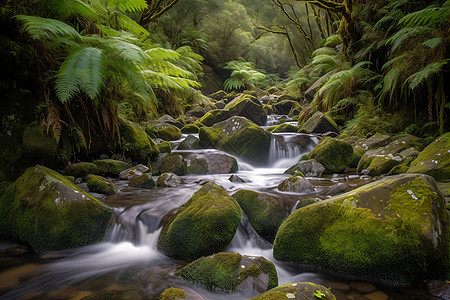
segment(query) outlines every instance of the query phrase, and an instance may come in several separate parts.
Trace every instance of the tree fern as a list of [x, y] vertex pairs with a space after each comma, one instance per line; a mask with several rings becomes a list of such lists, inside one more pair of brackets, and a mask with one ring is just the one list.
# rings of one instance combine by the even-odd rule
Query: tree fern
[[139, 66], [144, 64], [151, 59], [149, 55], [141, 48], [135, 44], [130, 43], [123, 40], [119, 38], [114, 38], [110, 39], [103, 39], [103, 45], [111, 48], [111, 52], [119, 56], [123, 59], [131, 63]]
[[[147, 1], [143, 0], [105, 0], [106, 7], [114, 9], [115, 8], [125, 12], [137, 12], [142, 11], [148, 7]], [[95, 0], [98, 1], [100, 0]]]
[[441, 44], [443, 39], [441, 38], [443, 37], [435, 37], [437, 38], [432, 38], [422, 43], [422, 45], [426, 46], [432, 49]]
[[409, 86], [411, 90], [415, 89], [426, 81], [431, 79], [431, 77], [435, 74], [439, 73], [442, 69], [443, 66], [450, 62], [450, 59], [444, 59], [443, 61], [431, 63], [426, 66], [419, 71], [411, 75], [405, 82], [409, 82]]
[[429, 35], [428, 34], [432, 31], [432, 28], [428, 27], [406, 27], [396, 32], [396, 33], [386, 40], [386, 44], [391, 46], [391, 51], [395, 51], [398, 47], [402, 45], [403, 42], [412, 37]]
[[254, 88], [257, 83], [265, 78], [265, 74], [256, 70], [251, 62], [248, 62], [240, 60], [234, 60], [226, 63], [225, 69], [232, 70], [230, 77], [224, 82], [224, 86], [225, 90], [238, 89], [244, 87], [250, 89]]
[[417, 27], [422, 26], [431, 27], [435, 27], [441, 23], [448, 20], [450, 13], [450, 1], [446, 1], [442, 7], [438, 7], [437, 5], [431, 5], [422, 10], [411, 13], [405, 16], [399, 20], [399, 25], [410, 27]]
[[101, 88], [104, 84], [106, 76], [104, 57], [104, 52], [98, 48], [88, 47], [84, 47], [71, 54], [62, 64], [58, 72], [56, 82], [56, 94], [59, 100], [64, 103], [78, 93], [85, 92], [91, 99], [95, 99], [99, 94]]
[[42, 40], [56, 40], [62, 37], [68, 38], [72, 39], [76, 41], [81, 41], [82, 37], [74, 28], [60, 21], [54, 19], [44, 18], [33, 16], [20, 15], [16, 15], [15, 18], [23, 22], [25, 30], [33, 39]]

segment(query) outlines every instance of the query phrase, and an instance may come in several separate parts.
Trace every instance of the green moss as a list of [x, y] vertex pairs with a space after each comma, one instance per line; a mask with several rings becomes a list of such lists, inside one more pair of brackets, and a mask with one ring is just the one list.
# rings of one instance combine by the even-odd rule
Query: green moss
[[170, 300], [185, 299], [187, 295], [185, 291], [184, 290], [172, 287], [169, 287], [171, 288], [165, 290], [160, 296], [160, 299], [163, 300]]
[[158, 149], [160, 153], [167, 153], [171, 154], [172, 150], [170, 142], [166, 141], [164, 141], [159, 144], [158, 145]]
[[320, 299], [329, 300], [336, 300], [335, 296], [331, 293], [329, 289], [321, 285], [309, 282], [299, 282], [295, 283], [291, 283], [279, 286], [250, 300], [273, 300], [288, 299], [315, 300], [319, 299], [316, 295], [318, 291], [322, 295]]
[[341, 141], [335, 139], [330, 137], [326, 137], [319, 142], [313, 150], [309, 154], [310, 159], [314, 159], [320, 163], [326, 168], [326, 172], [340, 172], [344, 170], [351, 163], [353, 159], [353, 147], [349, 144], [345, 142]]
[[24, 132], [23, 137], [23, 144], [24, 148], [29, 154], [36, 155], [46, 158], [55, 158], [57, 154], [58, 146], [55, 139], [49, 135], [43, 133], [39, 125], [29, 126]]
[[180, 139], [182, 135], [180, 130], [175, 126], [169, 126], [165, 127], [157, 129], [157, 131], [158, 137], [164, 140], [169, 141], [179, 140]]
[[291, 132], [296, 132], [300, 129], [298, 127], [290, 124], [288, 124], [284, 123], [286, 124], [281, 124], [276, 126], [270, 127], [269, 126], [268, 131], [270, 131], [273, 133]]
[[185, 175], [187, 172], [187, 166], [186, 162], [181, 155], [171, 155], [163, 160], [160, 167], [160, 172], [163, 173], [173, 173], [180, 176]]
[[99, 172], [98, 174], [106, 176], [118, 177], [120, 172], [129, 168], [131, 168], [131, 165], [125, 162], [117, 160], [109, 159], [104, 159], [100, 160], [96, 160], [92, 162], [97, 166]]
[[450, 182], [439, 182], [438, 181], [437, 186], [444, 196], [445, 197], [450, 197]]
[[112, 181], [105, 178], [101, 176], [91, 174], [86, 177], [87, 185], [88, 185], [89, 191], [102, 194], [109, 195], [115, 194], [118, 190], [118, 188]]
[[0, 198], [3, 195], [12, 183], [12, 182], [7, 181], [3, 181], [1, 182], [0, 183]]
[[407, 165], [403, 164], [402, 164], [394, 166], [389, 172], [388, 175], [396, 175], [404, 173], [406, 173], [408, 169], [409, 169]]
[[50, 169], [38, 165], [29, 169], [10, 186], [0, 199], [0, 238], [16, 240], [27, 243], [37, 252], [80, 247], [101, 240], [106, 230], [113, 218], [113, 210], [85, 192], [61, 175]]
[[234, 291], [239, 288], [240, 284], [250, 277], [256, 278], [263, 273], [269, 275], [269, 280], [264, 290], [268, 290], [276, 286], [278, 282], [275, 266], [263, 257], [254, 258], [250, 259], [237, 253], [219, 253], [212, 256], [200, 258], [175, 273], [175, 274], [189, 281], [203, 284], [212, 289], [219, 289], [227, 291]]
[[425, 177], [402, 176], [394, 178], [388, 178], [318, 204], [301, 208], [292, 213], [279, 229], [274, 244], [274, 257], [278, 260], [317, 265], [325, 268], [399, 282], [411, 282], [428, 278], [444, 278], [449, 267], [448, 246], [448, 232], [438, 233], [446, 219], [442, 197], [435, 193], [431, 183]]
[[432, 176], [437, 180], [445, 180], [450, 178], [450, 132], [447, 132], [425, 148], [411, 164], [408, 173], [417, 173], [426, 174]]
[[400, 160], [397, 160], [390, 156], [376, 156], [371, 162], [367, 169], [369, 170], [369, 175], [374, 176], [378, 176], [380, 175], [389, 173], [392, 168], [400, 164]]
[[241, 218], [241, 210], [236, 200], [231, 197], [220, 187], [212, 183], [207, 183], [195, 193], [186, 203], [182, 205], [166, 224], [165, 224], [159, 237], [157, 246], [159, 250], [171, 256], [178, 257], [196, 258], [221, 251], [230, 243], [235, 234]]
[[305, 175], [300, 171], [296, 172], [293, 176], [298, 177], [305, 177]]
[[329, 131], [339, 132], [339, 128], [335, 122], [328, 116], [327, 115], [320, 112], [316, 112], [313, 116], [308, 119], [302, 126], [301, 128], [305, 129], [307, 132], [322, 133]]
[[273, 242], [278, 229], [286, 217], [286, 214], [278, 198], [266, 193], [259, 193], [249, 190], [240, 190], [231, 196], [236, 199], [242, 209], [247, 216], [255, 231], [268, 241]]
[[198, 133], [199, 131], [199, 127], [193, 124], [188, 124], [186, 125], [181, 128], [181, 132], [184, 134]]
[[146, 173], [139, 176], [136, 176], [132, 177], [129, 181], [129, 186], [136, 187], [144, 189], [151, 189], [157, 186], [150, 174]]
[[219, 122], [220, 122], [224, 121], [232, 116], [230, 112], [228, 110], [222, 109], [215, 109], [208, 112], [202, 117], [197, 121], [197, 123], [201, 123], [209, 127]]
[[125, 148], [126, 155], [130, 157], [137, 162], [146, 164], [151, 156], [155, 155], [159, 153], [157, 146], [148, 136], [143, 128], [137, 124], [123, 120], [121, 120], [119, 124], [120, 133], [122, 140], [123, 147]]
[[79, 162], [81, 163], [76, 163], [68, 165], [64, 170], [64, 174], [67, 175], [76, 177], [83, 177], [83, 178], [90, 174], [99, 174], [99, 172], [98, 168], [95, 164], [86, 162]]

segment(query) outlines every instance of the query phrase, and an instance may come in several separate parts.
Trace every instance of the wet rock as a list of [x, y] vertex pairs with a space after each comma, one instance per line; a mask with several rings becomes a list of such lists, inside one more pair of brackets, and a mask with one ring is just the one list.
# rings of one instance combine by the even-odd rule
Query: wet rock
[[273, 111], [274, 109], [275, 114], [282, 115], [288, 115], [292, 108], [300, 107], [299, 106], [299, 105], [296, 101], [290, 100], [280, 100], [277, 103], [272, 105]]
[[185, 159], [180, 155], [171, 155], [163, 160], [161, 164], [160, 171], [162, 173], [173, 173], [177, 175], [185, 175], [187, 172], [187, 167]]
[[124, 170], [119, 173], [119, 178], [122, 179], [126, 179], [128, 180], [134, 177], [135, 176], [139, 176], [145, 173], [150, 173], [151, 171], [152, 170], [148, 167], [142, 164], [138, 164], [138, 165], [132, 167]]
[[408, 173], [417, 173], [426, 174], [432, 176], [437, 180], [444, 180], [450, 178], [450, 132], [448, 132], [439, 137], [439, 138], [425, 148], [411, 164]]
[[353, 147], [348, 143], [328, 137], [321, 140], [314, 148], [309, 154], [310, 158], [315, 160], [322, 164], [325, 168], [325, 172], [331, 173], [344, 171], [347, 166], [349, 166], [353, 159]]
[[207, 113], [206, 112], [202, 107], [198, 106], [190, 110], [185, 114], [187, 118], [188, 117], [193, 117], [200, 118]]
[[171, 154], [172, 150], [172, 146], [171, 146], [170, 142], [166, 141], [162, 141], [162, 142], [157, 144], [159, 152], [162, 153], [166, 153]]
[[199, 132], [199, 137], [202, 145], [206, 148], [215, 148], [257, 163], [265, 162], [267, 159], [269, 148], [270, 148], [271, 138], [270, 134], [252, 122], [245, 118], [241, 117], [233, 117], [225, 121], [218, 123], [210, 127], [202, 127]]
[[218, 186], [213, 183], [209, 182], [201, 188], [167, 220], [163, 227], [157, 243], [157, 249], [170, 256], [177, 257], [194, 259], [222, 251], [226, 248], [233, 238], [235, 234], [241, 219], [241, 209], [235, 199], [229, 196], [224, 189]]
[[427, 283], [427, 288], [430, 294], [436, 297], [440, 297], [442, 299], [450, 299], [450, 283], [447, 281], [440, 281], [434, 280]]
[[199, 132], [199, 127], [197, 125], [193, 124], [188, 124], [181, 128], [181, 132], [184, 134], [194, 134]]
[[166, 123], [153, 122], [155, 121], [146, 124], [145, 130], [148, 135], [153, 138], [160, 138], [166, 141], [171, 141], [178, 140], [181, 138], [182, 134], [179, 128], [173, 125]]
[[260, 193], [249, 190], [240, 190], [231, 196], [237, 200], [237, 201], [249, 220], [256, 232], [269, 242], [273, 242], [277, 231], [284, 219], [286, 218], [287, 214], [280, 200], [275, 196], [265, 193]]
[[391, 136], [385, 135], [376, 134], [367, 139], [364, 139], [357, 142], [356, 145], [361, 147], [366, 150], [369, 150], [387, 146], [392, 140]]
[[171, 173], [164, 173], [160, 175], [157, 181], [157, 186], [162, 187], [177, 187], [183, 184], [185, 184], [187, 183], [175, 174]]
[[367, 168], [368, 171], [370, 176], [378, 176], [380, 175], [389, 173], [392, 169], [394, 167], [398, 165], [402, 162], [402, 158], [398, 156], [396, 156], [389, 154], [391, 155], [386, 155], [378, 156], [374, 157], [370, 164]]
[[302, 193], [310, 193], [315, 191], [315, 188], [307, 179], [302, 177], [293, 176], [289, 178], [288, 178], [278, 185], [278, 189], [281, 191], [287, 192]]
[[267, 129], [273, 133], [291, 132], [296, 132], [300, 129], [298, 127], [290, 124], [285, 123], [272, 127], [271, 127]]
[[135, 176], [129, 180], [128, 186], [133, 187], [145, 189], [151, 189], [157, 186], [155, 182], [149, 173], [145, 173], [139, 176]]
[[227, 104], [228, 105], [224, 108], [230, 111], [231, 115], [244, 117], [250, 120], [260, 126], [265, 125], [267, 119], [267, 115], [264, 111], [262, 104], [258, 100], [247, 95], [243, 95], [235, 98], [234, 100]]
[[278, 285], [278, 280], [276, 270], [274, 264], [263, 257], [247, 256], [243, 256], [237, 253], [222, 253], [200, 258], [181, 269], [175, 273], [177, 275], [188, 281], [205, 284], [210, 289], [221, 289], [219, 290], [247, 293], [255, 292], [261, 293], [271, 289]]
[[90, 192], [94, 193], [98, 193], [107, 195], [111, 195], [117, 193], [118, 189], [117, 185], [114, 184], [113, 180], [107, 179], [101, 176], [91, 174], [86, 177], [87, 185], [89, 189]]
[[74, 163], [67, 166], [64, 170], [64, 175], [73, 176], [77, 178], [78, 177], [85, 177], [89, 174], [99, 174], [99, 172], [98, 168], [95, 164], [86, 162], [81, 162], [79, 163]]
[[208, 112], [201, 118], [197, 121], [197, 122], [209, 127], [219, 122], [225, 121], [226, 120], [232, 116], [232, 115], [229, 110], [223, 109], [215, 109]]
[[226, 105], [227, 104], [223, 101], [219, 101], [215, 103], [216, 108], [219, 109], [224, 109]]
[[278, 230], [274, 245], [274, 259], [305, 264], [312, 264], [324, 268], [398, 282], [414, 282], [431, 278], [443, 278], [448, 271], [450, 260], [448, 256], [448, 237], [445, 230], [448, 219], [442, 194], [438, 191], [432, 177], [425, 175], [403, 174], [386, 178], [366, 185], [347, 193], [295, 211], [291, 214]]
[[107, 159], [103, 159], [99, 160], [96, 160], [92, 162], [97, 166], [99, 173], [98, 172], [99, 175], [115, 177], [119, 177], [120, 172], [127, 169], [132, 168], [130, 167], [132, 166], [125, 162], [119, 160]]
[[0, 199], [0, 238], [17, 240], [29, 244], [36, 252], [73, 248], [93, 243], [102, 239], [113, 218], [113, 210], [82, 190], [59, 174], [45, 167], [38, 165], [29, 169], [13, 183]]
[[324, 171], [325, 171], [325, 167], [314, 159], [310, 159], [306, 160], [303, 160], [291, 167], [283, 173], [293, 175], [298, 172], [302, 172], [305, 176], [310, 177], [321, 177]]
[[232, 175], [229, 177], [229, 181], [236, 183], [242, 183], [246, 182], [246, 181], [237, 175]]
[[286, 299], [309, 300], [318, 300], [316, 299], [332, 300], [336, 299], [329, 289], [321, 285], [309, 282], [299, 282], [295, 283], [291, 283], [279, 286], [250, 300], [264, 300], [268, 299], [272, 300], [279, 299]]
[[208, 96], [208, 97], [213, 99], [216, 100], [221, 100], [229, 95], [225, 92], [226, 91], [221, 90], [219, 91], [218, 91]]
[[152, 175], [157, 175], [161, 173], [161, 166], [164, 160], [170, 156], [170, 154], [168, 153], [160, 153], [153, 159], [155, 160], [151, 162], [151, 167]]
[[145, 164], [149, 164], [150, 158], [155, 155], [159, 153], [157, 146], [149, 137], [141, 126], [135, 123], [120, 119], [119, 123], [119, 127], [120, 135], [122, 139], [125, 151], [126, 156], [131, 158], [134, 162]]
[[333, 196], [336, 195], [344, 193], [352, 189], [346, 183], [340, 182], [330, 187], [328, 191], [327, 190], [327, 195]]
[[188, 135], [184, 141], [180, 143], [180, 144], [177, 148], [177, 150], [191, 150], [200, 149], [200, 140], [196, 137], [192, 135]]
[[219, 153], [208, 153], [204, 154], [193, 154], [189, 155], [186, 159], [187, 165], [187, 174], [224, 174], [236, 172], [238, 170], [238, 166], [237, 162], [235, 158], [225, 154]]
[[301, 128], [305, 129], [307, 132], [312, 133], [324, 133], [330, 131], [331, 131], [339, 133], [339, 130], [337, 124], [330, 118], [324, 114], [319, 112], [317, 112], [303, 124]]
[[305, 198], [298, 200], [298, 202], [295, 208], [296, 209], [297, 209], [313, 204], [323, 201], [319, 198], [315, 198], [307, 197], [309, 198]]

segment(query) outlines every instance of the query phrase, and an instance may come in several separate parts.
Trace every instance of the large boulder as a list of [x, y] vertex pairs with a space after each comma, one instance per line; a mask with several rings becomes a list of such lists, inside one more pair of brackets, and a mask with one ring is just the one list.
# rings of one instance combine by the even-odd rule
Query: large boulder
[[240, 116], [244, 117], [261, 126], [265, 125], [267, 120], [267, 116], [265, 112], [261, 103], [257, 99], [252, 97], [248, 95], [244, 95], [237, 97], [226, 106], [225, 109], [228, 109], [233, 116]]
[[392, 141], [392, 137], [387, 135], [376, 134], [366, 139], [359, 140], [356, 144], [356, 146], [360, 147], [366, 150], [369, 150], [378, 148], [386, 146]]
[[215, 109], [208, 112], [202, 117], [197, 121], [197, 122], [209, 127], [219, 122], [225, 121], [226, 120], [232, 116], [232, 115], [229, 110], [223, 109]]
[[296, 174], [298, 172], [302, 172], [305, 176], [310, 177], [321, 177], [325, 170], [325, 167], [320, 163], [313, 159], [309, 159], [307, 160], [303, 160], [292, 166], [284, 172], [284, 173], [292, 175]]
[[216, 124], [211, 127], [202, 127], [199, 132], [199, 137], [202, 145], [206, 148], [214, 148], [222, 150], [226, 152], [243, 158], [253, 162], [266, 162], [267, 159], [271, 141], [271, 135], [260, 127], [244, 117], [233, 117], [225, 121]]
[[238, 165], [236, 159], [226, 154], [220, 153], [205, 153], [203, 154], [193, 154], [189, 155], [186, 159], [187, 165], [187, 174], [222, 174], [233, 173], [238, 171]]
[[198, 259], [179, 270], [175, 274], [191, 282], [205, 284], [207, 288], [228, 291], [246, 293], [262, 293], [275, 287], [278, 285], [278, 279], [276, 269], [273, 263], [267, 260], [263, 257], [248, 256], [235, 253], [224, 253], [222, 252], [211, 256], [203, 257]]
[[296, 132], [300, 129], [298, 127], [287, 123], [283, 123], [283, 124], [278, 125], [268, 128], [267, 130], [271, 131], [273, 133], [277, 133], [292, 132]]
[[339, 130], [337, 124], [330, 118], [326, 115], [320, 112], [317, 112], [304, 123], [301, 128], [306, 130], [307, 132], [314, 133], [325, 133], [330, 131], [334, 132], [339, 133]]
[[329, 289], [321, 285], [309, 282], [298, 282], [294, 283], [291, 283], [279, 286], [256, 297], [250, 300], [278, 300], [283, 299], [306, 300], [316, 300], [320, 299], [325, 300], [335, 300], [336, 298], [330, 291]]
[[152, 170], [148, 167], [144, 165], [140, 164], [139, 164], [124, 170], [119, 173], [119, 178], [122, 179], [130, 180], [132, 178], [136, 176], [140, 176], [145, 173], [151, 173]]
[[192, 135], [189, 135], [178, 145], [177, 150], [192, 150], [199, 149], [200, 147], [200, 140], [196, 137]]
[[194, 133], [194, 134], [199, 132], [199, 127], [197, 125], [193, 124], [187, 124], [181, 128], [181, 132], [184, 134], [190, 134]]
[[387, 155], [377, 156], [373, 158], [370, 164], [367, 168], [368, 171], [370, 176], [378, 176], [380, 175], [389, 173], [395, 166], [400, 165], [402, 161], [401, 157], [390, 154], [391, 155]]
[[100, 160], [96, 160], [92, 162], [97, 166], [99, 174], [104, 176], [119, 177], [120, 172], [121, 172], [127, 169], [131, 168], [131, 165], [126, 162], [110, 159], [104, 159]]
[[265, 239], [270, 242], [273, 242], [278, 229], [287, 215], [287, 213], [282, 202], [275, 196], [265, 193], [260, 193], [249, 190], [240, 190], [231, 196], [235, 198], [246, 215], [255, 231]]
[[209, 182], [201, 188], [184, 204], [174, 213], [170, 215], [168, 220], [163, 227], [157, 243], [157, 249], [170, 256], [194, 259], [222, 251], [226, 248], [233, 238], [239, 225], [241, 218], [241, 210], [236, 200], [228, 195], [224, 189], [213, 183]]
[[87, 185], [89, 189], [90, 192], [94, 193], [98, 193], [107, 195], [111, 195], [117, 193], [118, 189], [118, 186], [114, 184], [113, 180], [107, 179], [101, 176], [91, 174], [86, 177], [86, 179]]
[[155, 121], [146, 124], [145, 130], [147, 134], [153, 138], [158, 138], [162, 139], [166, 141], [171, 141], [178, 140], [181, 138], [182, 134], [179, 128], [174, 125], [173, 125], [166, 123], [153, 122]]
[[309, 154], [309, 158], [314, 159], [320, 163], [325, 167], [325, 172], [330, 173], [343, 171], [348, 166], [349, 166], [353, 159], [353, 148], [350, 144], [330, 137], [326, 137], [319, 142]]
[[187, 172], [187, 167], [186, 160], [180, 155], [171, 155], [164, 159], [161, 164], [160, 168], [160, 172], [163, 173], [173, 173], [181, 176], [186, 174]]
[[441, 136], [435, 141], [426, 147], [411, 164], [408, 173], [419, 173], [426, 174], [432, 176], [437, 180], [445, 180], [450, 178], [450, 131]]
[[281, 191], [285, 192], [302, 193], [311, 193], [315, 191], [315, 188], [307, 179], [300, 176], [293, 176], [286, 179], [278, 185], [278, 189]]
[[290, 100], [282, 100], [272, 105], [273, 111], [274, 109], [275, 114], [282, 115], [288, 115], [292, 108], [300, 107], [298, 103], [296, 101]]
[[157, 155], [159, 152], [157, 145], [148, 136], [143, 128], [139, 125], [122, 119], [119, 123], [120, 136], [121, 136], [126, 156], [131, 158], [133, 161], [149, 165], [150, 159], [153, 155]]
[[183, 184], [185, 184], [187, 183], [175, 174], [171, 173], [162, 173], [158, 178], [157, 182], [157, 186], [162, 187], [177, 187]]
[[87, 162], [80, 162], [78, 163], [74, 163], [67, 166], [64, 170], [64, 175], [70, 176], [74, 176], [75, 178], [79, 177], [83, 177], [83, 178], [90, 174], [99, 174], [99, 172], [98, 168], [95, 164]]
[[60, 174], [43, 166], [37, 165], [30, 168], [9, 187], [0, 199], [0, 238], [20, 241], [29, 244], [36, 252], [73, 248], [79, 247], [96, 242], [102, 239], [108, 227], [113, 220], [113, 210], [79, 188]]
[[135, 176], [130, 179], [128, 184], [130, 187], [134, 187], [144, 189], [151, 189], [157, 186], [156, 185], [156, 184], [151, 175], [152, 174], [146, 173], [143, 174], [139, 176]]
[[292, 213], [279, 229], [274, 244], [274, 256], [277, 260], [316, 265], [320, 267], [344, 272], [398, 282], [415, 282], [420, 280], [445, 278], [449, 269], [449, 254], [448, 219], [443, 198], [432, 177], [426, 175], [410, 174], [404, 174], [384, 178], [328, 200], [301, 208]]

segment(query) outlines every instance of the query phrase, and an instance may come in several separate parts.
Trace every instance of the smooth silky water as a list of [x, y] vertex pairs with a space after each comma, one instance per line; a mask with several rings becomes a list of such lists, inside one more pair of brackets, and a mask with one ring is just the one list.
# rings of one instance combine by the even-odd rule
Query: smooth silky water
[[[345, 182], [353, 189], [370, 181], [355, 175], [337, 175], [319, 178], [308, 178], [316, 187], [316, 191], [311, 194], [282, 193], [277, 190], [278, 184], [288, 177], [284, 172], [289, 167], [298, 162], [302, 155], [309, 152], [318, 143], [318, 138], [308, 134], [288, 134], [274, 134], [267, 164], [255, 166], [243, 161], [238, 158], [239, 170], [236, 174], [243, 179], [245, 183], [234, 183], [229, 180], [230, 174], [204, 175], [192, 175], [182, 176], [186, 184], [176, 188], [157, 188], [149, 190], [128, 188], [126, 181], [117, 181], [120, 190], [117, 194], [109, 196], [96, 195], [106, 204], [114, 208], [117, 222], [107, 233], [102, 242], [76, 249], [23, 256], [1, 264], [0, 277], [0, 299], [79, 299], [101, 290], [138, 290], [148, 299], [157, 299], [164, 290], [172, 286], [196, 292], [206, 299], [249, 299], [257, 294], [242, 294], [208, 290], [199, 285], [186, 282], [174, 276], [174, 272], [190, 262], [166, 257], [155, 248], [164, 216], [184, 203], [207, 181], [212, 181], [221, 186], [231, 195], [240, 189], [247, 189], [274, 194], [282, 199], [287, 210], [292, 212], [300, 199], [306, 197], [315, 197], [326, 198], [323, 192], [330, 186], [338, 182]], [[235, 237], [225, 251], [239, 253], [243, 255], [262, 256], [271, 261], [276, 265], [280, 285], [292, 282], [309, 281], [330, 286], [336, 283], [348, 282], [338, 274], [332, 276], [316, 271], [307, 270], [295, 265], [278, 262], [272, 256], [272, 245], [260, 237], [253, 229], [244, 215]], [[361, 299], [356, 292], [347, 289], [345, 284], [343, 290], [332, 290], [341, 300], [353, 295], [353, 299]], [[194, 152], [215, 152], [219, 150], [203, 149], [192, 151], [174, 151], [174, 153], [185, 155]], [[389, 293], [399, 296], [397, 292], [389, 290]]]

